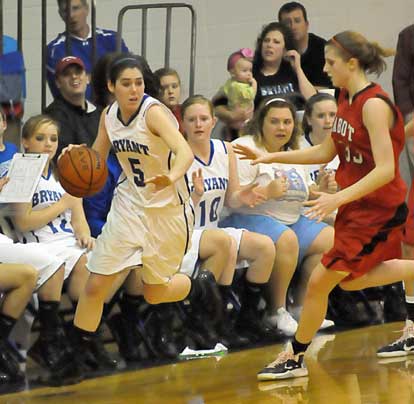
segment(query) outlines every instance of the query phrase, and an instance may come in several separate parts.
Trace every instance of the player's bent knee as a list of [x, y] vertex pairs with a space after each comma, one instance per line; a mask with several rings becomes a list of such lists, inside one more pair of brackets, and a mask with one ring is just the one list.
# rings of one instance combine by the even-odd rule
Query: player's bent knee
[[37, 270], [33, 267], [30, 265], [22, 265], [21, 269], [22, 271], [22, 276], [24, 284], [30, 286], [34, 289], [36, 286], [39, 274]]
[[226, 250], [230, 249], [232, 245], [232, 242], [233, 238], [229, 235], [223, 231], [218, 230], [214, 232], [214, 236], [212, 240], [211, 241], [214, 245], [216, 249], [223, 251], [223, 249]]
[[339, 283], [339, 286], [342, 290], [347, 291], [353, 291], [360, 290], [360, 288], [355, 281], [344, 281]]
[[260, 254], [261, 255], [266, 257], [272, 262], [274, 262], [276, 250], [275, 252], [275, 247], [271, 238], [267, 236], [261, 235], [259, 235], [259, 242], [260, 244], [257, 249]]
[[294, 251], [299, 251], [299, 244], [298, 239], [295, 233], [290, 229], [289, 229], [285, 231], [284, 231], [279, 238], [276, 243], [276, 253], [277, 255], [279, 249], [279, 251], [288, 251], [291, 253]]
[[84, 291], [86, 295], [90, 298], [102, 298], [106, 297], [107, 291], [108, 291], [110, 286], [102, 276], [90, 276], [85, 286]]

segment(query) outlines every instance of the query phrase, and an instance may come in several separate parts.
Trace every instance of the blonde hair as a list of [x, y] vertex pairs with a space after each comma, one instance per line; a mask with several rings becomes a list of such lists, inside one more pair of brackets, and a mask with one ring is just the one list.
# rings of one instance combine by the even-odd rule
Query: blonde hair
[[348, 30], [338, 33], [327, 42], [326, 46], [334, 46], [337, 50], [341, 58], [346, 61], [352, 58], [357, 59], [362, 70], [368, 73], [375, 73], [378, 77], [386, 68], [386, 63], [384, 58], [395, 54], [395, 50], [388, 48], [384, 48], [377, 43], [369, 41], [361, 34], [357, 32]]
[[189, 97], [182, 103], [181, 108], [181, 112], [183, 119], [187, 109], [191, 106], [195, 104], [198, 104], [207, 105], [211, 114], [212, 117], [214, 117], [214, 108], [212, 102], [207, 98], [202, 95], [197, 94]]
[[57, 129], [58, 134], [59, 134], [60, 128], [58, 123], [54, 119], [47, 115], [41, 114], [33, 116], [26, 121], [22, 128], [22, 138], [25, 139], [29, 139], [41, 126], [45, 124], [49, 124], [54, 125]]

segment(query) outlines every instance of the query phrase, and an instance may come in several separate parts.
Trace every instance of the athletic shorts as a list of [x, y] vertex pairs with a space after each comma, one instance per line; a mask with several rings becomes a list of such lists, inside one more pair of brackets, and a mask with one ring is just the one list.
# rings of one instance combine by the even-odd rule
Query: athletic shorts
[[403, 229], [407, 213], [407, 208], [404, 203], [393, 212], [391, 218], [389, 210], [376, 211], [375, 209], [366, 208], [366, 212], [371, 220], [364, 219], [364, 226], [360, 219], [352, 221], [353, 211], [345, 206], [344, 209], [340, 209], [336, 218], [335, 225], [335, 234], [334, 245], [332, 249], [323, 255], [322, 263], [326, 268], [338, 271], [349, 272], [348, 280], [355, 279], [367, 273], [372, 269], [381, 263], [390, 259], [401, 258], [402, 251], [401, 246], [403, 235]]
[[301, 263], [311, 245], [315, 239], [324, 228], [328, 226], [326, 223], [318, 223], [314, 220], [309, 219], [305, 216], [301, 215], [298, 221], [291, 225], [286, 225], [281, 223], [276, 219], [270, 216], [262, 215], [247, 215], [234, 213], [227, 217], [219, 223], [219, 227], [228, 227], [243, 228], [247, 230], [269, 236], [275, 244], [285, 230], [290, 229], [295, 232], [298, 239], [299, 247], [299, 253], [298, 264]]
[[24, 264], [33, 266], [38, 272], [38, 279], [36, 289], [38, 289], [51, 277], [55, 274], [60, 267], [64, 264], [64, 260], [56, 255], [50, 253], [50, 248], [36, 243], [23, 244], [19, 243], [13, 244], [13, 242], [8, 243], [4, 243], [3, 237], [0, 246], [0, 262], [8, 264]]
[[404, 230], [404, 237], [403, 242], [406, 244], [410, 245], [414, 245], [414, 183], [413, 183], [410, 189], [407, 203], [408, 205], [409, 210]]
[[190, 246], [191, 236], [194, 219], [193, 212], [189, 204], [181, 205], [173, 207], [146, 209], [140, 212], [135, 212], [131, 209], [127, 209], [121, 204], [125, 202], [114, 199], [106, 223], [96, 241], [95, 247], [88, 261], [88, 269], [93, 273], [108, 275], [117, 273], [125, 269], [142, 264], [143, 282], [149, 284], [166, 284], [174, 274], [178, 272], [183, 258]]
[[[180, 269], [180, 273], [183, 273], [189, 276], [189, 277], [196, 278], [199, 272], [201, 263], [199, 255], [200, 245], [202, 235], [207, 229], [194, 229], [191, 240], [191, 248], [187, 252], [184, 257]], [[243, 229], [229, 228], [222, 228], [218, 230], [222, 230], [235, 239], [236, 243], [237, 251], [239, 251], [240, 244], [243, 233]], [[246, 266], [243, 259], [242, 261], [244, 262], [238, 263], [237, 267], [241, 266], [244, 267]]]
[[32, 244], [39, 245], [51, 252], [48, 254], [51, 254], [63, 260], [65, 265], [65, 272], [64, 279], [67, 279], [75, 266], [83, 254], [90, 255], [85, 248], [80, 247], [75, 238], [75, 237], [68, 238], [50, 242], [31, 243], [25, 244], [27, 245]]

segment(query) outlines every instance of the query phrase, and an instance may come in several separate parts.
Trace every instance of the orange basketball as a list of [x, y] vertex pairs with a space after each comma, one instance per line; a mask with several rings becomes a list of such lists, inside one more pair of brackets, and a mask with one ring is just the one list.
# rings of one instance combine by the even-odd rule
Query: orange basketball
[[68, 151], [59, 158], [57, 164], [59, 175], [59, 180], [63, 188], [70, 194], [76, 197], [88, 197], [93, 195], [101, 190], [105, 184], [108, 173], [106, 162], [100, 157], [99, 153], [92, 149], [85, 146], [75, 147]]

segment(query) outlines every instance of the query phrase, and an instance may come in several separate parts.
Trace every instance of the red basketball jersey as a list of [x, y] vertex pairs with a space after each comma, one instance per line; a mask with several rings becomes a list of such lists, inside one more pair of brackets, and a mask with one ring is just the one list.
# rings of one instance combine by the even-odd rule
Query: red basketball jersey
[[394, 155], [395, 169], [395, 178], [389, 183], [362, 198], [359, 202], [381, 207], [395, 208], [405, 201], [406, 187], [399, 173], [399, 156], [404, 146], [405, 141], [403, 120], [400, 112], [392, 103], [387, 95], [379, 85], [373, 83], [356, 94], [355, 94], [350, 105], [347, 90], [341, 90], [338, 102], [338, 110], [332, 131], [332, 135], [340, 161], [336, 174], [336, 181], [342, 189], [348, 187], [367, 175], [375, 166], [369, 135], [363, 123], [362, 114], [363, 107], [366, 101], [371, 98], [380, 98], [387, 102], [395, 113], [396, 119], [394, 126], [390, 131]]
[[357, 200], [341, 206], [338, 210], [335, 222], [335, 237], [333, 249], [323, 255], [322, 262], [326, 268], [339, 271], [346, 271], [350, 273], [349, 278], [355, 278], [365, 274], [381, 262], [401, 256], [402, 229], [407, 215], [407, 210], [404, 202], [406, 193], [406, 186], [399, 174], [399, 157], [404, 144], [404, 128], [401, 114], [393, 105], [384, 91], [377, 84], [371, 84], [354, 96], [352, 104], [349, 103], [348, 92], [341, 90], [338, 103], [338, 112], [333, 126], [332, 135], [340, 161], [336, 174], [336, 180], [342, 189], [351, 186], [369, 173], [375, 166], [369, 135], [363, 123], [362, 110], [365, 103], [369, 98], [380, 98], [387, 102], [395, 113], [396, 121], [390, 132], [394, 156], [395, 170], [395, 177], [392, 181], [373, 192]]

